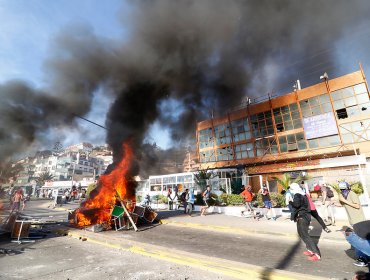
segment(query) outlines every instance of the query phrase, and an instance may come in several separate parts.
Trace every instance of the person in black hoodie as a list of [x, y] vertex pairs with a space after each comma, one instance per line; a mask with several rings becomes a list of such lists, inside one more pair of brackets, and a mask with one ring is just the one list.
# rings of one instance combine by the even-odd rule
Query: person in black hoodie
[[292, 183], [290, 186], [290, 191], [293, 195], [293, 200], [288, 203], [293, 207], [293, 211], [291, 217], [297, 224], [297, 230], [298, 234], [301, 239], [305, 244], [307, 249], [303, 254], [308, 256], [308, 260], [313, 261], [317, 261], [321, 259], [321, 254], [319, 249], [315, 242], [313, 241], [308, 232], [311, 219], [310, 208], [309, 202], [302, 188], [296, 183]]

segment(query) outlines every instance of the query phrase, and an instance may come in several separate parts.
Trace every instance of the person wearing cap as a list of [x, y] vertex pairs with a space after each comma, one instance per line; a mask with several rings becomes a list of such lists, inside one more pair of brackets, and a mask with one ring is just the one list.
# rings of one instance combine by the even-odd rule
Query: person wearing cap
[[[342, 204], [346, 211], [348, 217], [349, 223], [352, 226], [363, 221], [365, 221], [365, 217], [358, 195], [352, 191], [348, 183], [343, 181], [338, 184], [340, 190], [339, 199], [340, 203]], [[355, 255], [357, 259], [355, 265], [363, 263], [367, 257], [362, 254], [360, 250], [358, 250], [354, 245], [355, 251]]]
[[348, 183], [343, 181], [338, 184], [340, 190], [339, 199], [340, 202], [346, 210], [348, 218], [350, 225], [353, 225], [357, 223], [365, 220], [365, 216], [357, 194], [352, 191]]
[[309, 202], [305, 193], [303, 189], [296, 183], [292, 183], [290, 186], [290, 191], [293, 195], [293, 201], [289, 202], [293, 208], [293, 212], [291, 217], [297, 224], [297, 230], [298, 234], [301, 239], [305, 244], [307, 249], [303, 254], [308, 256], [308, 260], [313, 261], [317, 261], [321, 259], [321, 254], [319, 249], [315, 242], [313, 241], [308, 232], [311, 219], [310, 207]]

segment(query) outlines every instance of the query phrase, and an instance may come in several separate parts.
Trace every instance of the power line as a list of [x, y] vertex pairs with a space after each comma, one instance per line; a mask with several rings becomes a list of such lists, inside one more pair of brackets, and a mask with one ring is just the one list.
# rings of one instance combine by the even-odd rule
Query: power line
[[107, 130], [107, 128], [99, 124], [87, 119], [83, 117], [78, 115], [73, 115], [76, 117], [86, 121], [95, 125], [102, 128]]

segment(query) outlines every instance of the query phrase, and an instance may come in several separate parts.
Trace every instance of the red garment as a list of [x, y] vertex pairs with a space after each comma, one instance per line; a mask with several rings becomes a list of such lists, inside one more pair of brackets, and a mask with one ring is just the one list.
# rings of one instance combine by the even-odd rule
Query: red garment
[[306, 195], [308, 199], [310, 205], [311, 211], [317, 210], [316, 209], [315, 204], [313, 202], [310, 196], [310, 194], [306, 193]]
[[314, 187], [314, 191], [319, 191], [321, 189], [320, 185], [316, 184]]
[[246, 188], [240, 195], [243, 197], [246, 202], [251, 202], [253, 198], [253, 193], [249, 191]]

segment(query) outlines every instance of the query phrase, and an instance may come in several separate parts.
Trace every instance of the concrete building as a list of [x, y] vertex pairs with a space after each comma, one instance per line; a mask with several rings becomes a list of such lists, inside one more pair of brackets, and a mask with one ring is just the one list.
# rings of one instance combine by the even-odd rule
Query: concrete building
[[91, 156], [94, 147], [88, 143], [81, 143], [69, 147], [56, 153], [48, 152], [37, 152], [34, 157], [28, 157], [18, 162], [23, 166], [23, 170], [18, 175], [14, 183], [17, 186], [26, 186], [35, 185], [35, 179], [45, 172], [51, 173], [54, 181], [83, 180], [83, 178], [90, 178], [94, 181], [96, 176], [98, 176], [104, 173], [107, 167], [112, 161], [112, 155], [107, 154], [107, 152], [102, 155]]
[[358, 71], [333, 79], [323, 76], [322, 82], [302, 89], [298, 88], [294, 91], [279, 97], [267, 99], [262, 102], [249, 104], [244, 108], [226, 114], [222, 117], [205, 120], [197, 124], [197, 151], [201, 169], [236, 167], [248, 177], [255, 190], [259, 189], [261, 182], [267, 181], [272, 189], [278, 191], [277, 183], [271, 178], [287, 172], [296, 177], [301, 174], [306, 174], [310, 176], [310, 186], [321, 180], [332, 184], [340, 178], [350, 182], [361, 181], [365, 188], [370, 180], [370, 111], [369, 88], [362, 68]]

